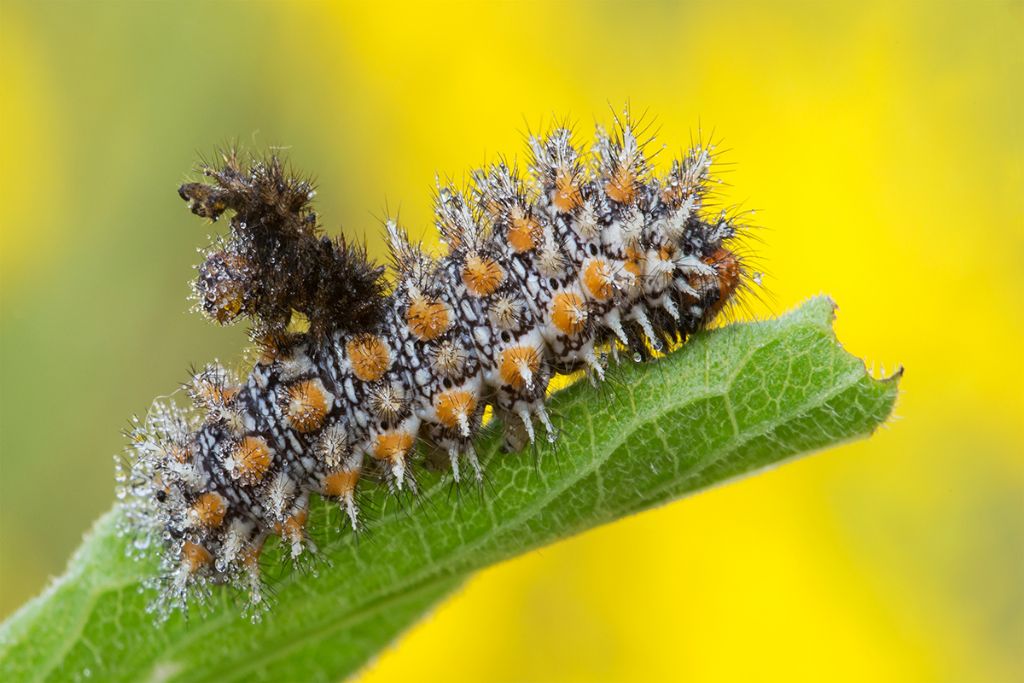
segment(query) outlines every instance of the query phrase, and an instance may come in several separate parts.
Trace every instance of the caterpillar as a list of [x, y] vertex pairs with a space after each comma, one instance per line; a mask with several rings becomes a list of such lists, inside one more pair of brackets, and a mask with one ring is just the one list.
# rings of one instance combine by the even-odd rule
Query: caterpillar
[[709, 324], [746, 284], [745, 260], [735, 245], [744, 228], [737, 217], [710, 205], [714, 145], [698, 141], [659, 178], [647, 151], [653, 142], [626, 111], [607, 132], [600, 127], [590, 152], [579, 150], [567, 126], [530, 138], [527, 172], [503, 159], [471, 174], [467, 190], [439, 182], [434, 200], [435, 222], [447, 253], [432, 255], [391, 218], [384, 223], [394, 272], [370, 261], [363, 246], [325, 236], [312, 206], [314, 184], [290, 172], [280, 157], [246, 158], [228, 149], [216, 164], [201, 164], [202, 181], [183, 184], [178, 192], [195, 215], [213, 221], [229, 214], [230, 230], [210, 246], [194, 280], [196, 307], [222, 326], [247, 319], [258, 358], [244, 379], [215, 363], [196, 371], [186, 387], [191, 406], [160, 400], [130, 428], [127, 456], [118, 460], [118, 496], [126, 501], [123, 532], [135, 536], [138, 548], [159, 547], [161, 604], [185, 609], [190, 595], [220, 583], [242, 587], [252, 606], [265, 602], [259, 559], [265, 540], [277, 534], [296, 560], [311, 550], [305, 528], [311, 495], [338, 499], [353, 530], [362, 528], [358, 490], [361, 481], [415, 493], [417, 468], [441, 461], [456, 482], [485, 476], [473, 445], [488, 410], [503, 423], [505, 449], [517, 452], [540, 437], [556, 438], [544, 404], [551, 377], [583, 371], [595, 384], [603, 379], [609, 356], [649, 359]]

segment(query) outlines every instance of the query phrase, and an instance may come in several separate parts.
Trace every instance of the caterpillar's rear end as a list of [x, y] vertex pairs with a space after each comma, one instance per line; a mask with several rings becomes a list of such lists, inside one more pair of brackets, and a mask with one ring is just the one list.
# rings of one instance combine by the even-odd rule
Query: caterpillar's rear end
[[[182, 185], [180, 193], [195, 214], [213, 220], [230, 213], [230, 233], [211, 247], [194, 283], [198, 308], [221, 325], [249, 317], [259, 358], [245, 379], [214, 364], [196, 373], [188, 387], [192, 407], [159, 402], [132, 432], [131, 452], [118, 473], [129, 497], [126, 529], [143, 546], [155, 538], [161, 548], [163, 605], [183, 606], [189, 593], [215, 582], [242, 585], [254, 605], [263, 602], [258, 558], [268, 536], [280, 535], [295, 558], [311, 548], [305, 528], [312, 494], [339, 499], [354, 529], [360, 526], [357, 487], [361, 481], [381, 482], [393, 491], [416, 490], [416, 473], [427, 451], [442, 454], [455, 479], [484, 477], [473, 446], [488, 405], [503, 422], [509, 451], [534, 441], [539, 426], [552, 441], [555, 434], [544, 405], [551, 376], [583, 369], [595, 383], [603, 379], [609, 355], [648, 358], [709, 324], [745, 285], [745, 268], [735, 246], [739, 226], [723, 212], [706, 212], [713, 148], [697, 144], [662, 177], [653, 174], [645, 140], [626, 114], [608, 135], [600, 131], [592, 154], [581, 153], [564, 127], [531, 141], [531, 157], [525, 177], [504, 161], [475, 172], [468, 192], [440, 185], [435, 200], [436, 222], [448, 252], [436, 258], [408, 240], [405, 230], [389, 220], [386, 229], [396, 273], [391, 287], [361, 248], [321, 236], [309, 182], [288, 173], [276, 157], [242, 163], [233, 152], [203, 170], [207, 181]], [[293, 332], [296, 313], [308, 320], [307, 331]]]

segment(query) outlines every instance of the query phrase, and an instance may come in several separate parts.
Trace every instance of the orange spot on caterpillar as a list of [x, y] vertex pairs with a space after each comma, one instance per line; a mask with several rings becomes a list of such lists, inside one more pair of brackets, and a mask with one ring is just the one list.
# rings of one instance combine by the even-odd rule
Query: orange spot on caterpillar
[[308, 379], [293, 384], [288, 390], [288, 401], [286, 413], [292, 427], [299, 432], [306, 433], [317, 430], [322, 426], [329, 409], [327, 392], [319, 379]]
[[226, 512], [226, 504], [224, 498], [216, 492], [208, 492], [201, 494], [191, 508], [192, 517], [199, 526], [210, 529], [219, 527], [223, 522]]
[[459, 428], [464, 424], [468, 424], [468, 419], [476, 411], [477, 399], [471, 392], [462, 390], [451, 390], [439, 394], [434, 400], [434, 407], [440, 421], [445, 426], [453, 429]]
[[627, 204], [632, 202], [635, 196], [636, 190], [635, 184], [637, 180], [635, 173], [626, 165], [620, 165], [606, 182], [604, 188], [607, 195], [614, 201], [621, 204]]
[[265, 474], [269, 468], [272, 460], [270, 450], [266, 442], [262, 437], [254, 436], [245, 436], [232, 452], [232, 458], [235, 476], [250, 484], [259, 481]]
[[540, 367], [541, 356], [537, 349], [531, 346], [508, 347], [501, 353], [500, 376], [505, 384], [518, 389], [524, 387], [525, 381], [523, 369], [528, 370], [530, 375], [536, 374]]
[[219, 381], [212, 379], [209, 376], [201, 375], [196, 377], [193, 386], [194, 395], [203, 405], [219, 407], [227, 406], [234, 398], [240, 389], [238, 386], [228, 386]]
[[391, 361], [388, 347], [380, 337], [368, 333], [358, 335], [346, 342], [346, 350], [352, 366], [353, 372], [359, 380], [370, 382], [378, 380], [383, 376], [389, 367]]
[[413, 299], [407, 310], [407, 321], [410, 331], [421, 340], [430, 341], [442, 335], [448, 328], [450, 324], [448, 310], [444, 303], [435, 299], [420, 296]]
[[166, 449], [166, 455], [178, 462], [183, 464], [192, 459], [192, 452], [189, 447], [175, 443], [171, 443]]
[[263, 543], [262, 541], [257, 544], [245, 547], [239, 555], [242, 565], [252, 570], [258, 569], [258, 561], [263, 548]]
[[660, 191], [660, 197], [663, 203], [674, 208], [678, 208], [682, 203], [686, 190], [682, 183], [669, 183]]
[[354, 491], [360, 475], [360, 470], [356, 469], [350, 470], [340, 470], [329, 474], [324, 478], [323, 487], [323, 495], [331, 497], [340, 497], [345, 495]]
[[479, 297], [487, 296], [496, 291], [504, 279], [505, 275], [504, 271], [498, 263], [492, 259], [472, 254], [467, 259], [462, 272], [462, 279], [470, 294]]
[[275, 522], [274, 529], [275, 533], [289, 540], [300, 540], [303, 538], [305, 525], [308, 517], [308, 511], [304, 510], [300, 510], [287, 518], [283, 522]]
[[375, 458], [382, 460], [394, 461], [403, 458], [411, 448], [414, 442], [415, 435], [408, 432], [400, 431], [392, 431], [390, 432], [385, 432], [377, 436], [373, 454]]
[[508, 240], [513, 249], [518, 253], [526, 252], [536, 248], [540, 241], [541, 228], [535, 219], [531, 216], [527, 215], [521, 207], [517, 206], [512, 209], [511, 223], [508, 233]]
[[642, 278], [644, 269], [644, 264], [645, 257], [643, 253], [633, 247], [626, 247], [626, 259], [624, 267], [627, 271], [637, 278]]
[[258, 364], [268, 365], [281, 358], [287, 348], [287, 344], [283, 335], [275, 332], [266, 332], [255, 337], [254, 342], [259, 352]]
[[589, 294], [595, 299], [599, 301], [606, 301], [613, 295], [611, 269], [607, 261], [600, 259], [591, 259], [586, 266], [584, 271], [583, 282]]
[[581, 297], [575, 293], [562, 291], [555, 295], [551, 305], [551, 319], [554, 325], [563, 333], [572, 336], [578, 334], [583, 328], [586, 320], [587, 312]]
[[551, 202], [560, 213], [569, 213], [579, 206], [582, 202], [582, 197], [578, 183], [578, 181], [568, 169], [559, 169], [556, 174], [554, 188], [551, 193]]
[[487, 196], [484, 200], [482, 208], [488, 217], [493, 221], [498, 219], [502, 215], [503, 209], [502, 205], [491, 196]]
[[187, 541], [182, 545], [181, 555], [190, 573], [194, 573], [206, 566], [212, 563], [212, 556], [210, 552], [202, 546], [192, 542]]

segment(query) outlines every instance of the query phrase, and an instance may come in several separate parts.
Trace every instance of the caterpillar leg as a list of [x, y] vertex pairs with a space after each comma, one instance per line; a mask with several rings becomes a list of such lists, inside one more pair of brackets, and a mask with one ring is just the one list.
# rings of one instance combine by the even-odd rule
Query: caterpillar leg
[[547, 440], [552, 443], [557, 439], [557, 434], [551, 422], [542, 399], [538, 398], [531, 402], [517, 401], [511, 409], [496, 409], [496, 416], [502, 419], [505, 427], [503, 448], [508, 452], [517, 452], [536, 441], [536, 432], [533, 422], [535, 416], [544, 427]]
[[447, 450], [452, 473], [455, 481], [460, 482], [461, 473], [460, 466], [460, 459], [464, 456], [472, 468], [475, 480], [481, 484], [483, 480], [483, 472], [475, 451], [470, 441], [467, 440], [459, 443], [449, 443]]
[[556, 432], [550, 420], [549, 416], [543, 403], [539, 403], [535, 409], [535, 413], [545, 427], [547, 439], [549, 443], [554, 443], [557, 438]]

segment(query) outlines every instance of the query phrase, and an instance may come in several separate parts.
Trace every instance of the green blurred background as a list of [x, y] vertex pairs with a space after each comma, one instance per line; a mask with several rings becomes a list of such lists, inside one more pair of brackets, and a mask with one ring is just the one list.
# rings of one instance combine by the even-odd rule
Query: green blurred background
[[112, 464], [127, 419], [186, 378], [189, 364], [240, 357], [244, 330], [215, 328], [187, 310], [190, 269], [212, 228], [191, 217], [174, 192], [200, 153], [231, 139], [258, 150], [277, 145], [319, 180], [318, 206], [329, 229], [367, 237], [374, 255], [381, 255], [379, 219], [388, 205], [416, 232], [431, 236], [429, 194], [435, 171], [458, 178], [485, 159], [522, 150], [522, 133], [556, 116], [572, 115], [585, 135], [625, 100], [657, 116], [665, 164], [701, 124], [726, 140], [726, 198], [757, 210], [773, 302], [754, 314], [778, 313], [821, 291], [840, 302], [838, 332], [851, 351], [885, 367], [907, 366], [897, 420], [871, 438], [616, 524], [483, 572], [368, 669], [365, 680], [637, 681], [688, 680], [1010, 681], [1024, 678], [1024, 276], [1024, 6], [1021, 2], [679, 3], [330, 4], [322, 3], [3, 2], [0, 39], [0, 616], [6, 616], [59, 572], [91, 521], [113, 501]]

